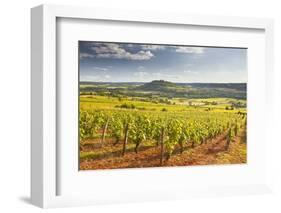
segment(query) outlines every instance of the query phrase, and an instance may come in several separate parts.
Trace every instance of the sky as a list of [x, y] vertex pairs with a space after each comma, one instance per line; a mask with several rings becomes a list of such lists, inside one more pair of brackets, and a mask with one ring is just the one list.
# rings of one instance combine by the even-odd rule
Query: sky
[[167, 45], [145, 44], [123, 43], [91, 42], [92, 41], [79, 41], [79, 61], [80, 81], [103, 82], [149, 82], [153, 80], [164, 80], [173, 82], [190, 83], [200, 82], [203, 83], [247, 83], [247, 49], [241, 48], [202, 47], [196, 46], [183, 46]]

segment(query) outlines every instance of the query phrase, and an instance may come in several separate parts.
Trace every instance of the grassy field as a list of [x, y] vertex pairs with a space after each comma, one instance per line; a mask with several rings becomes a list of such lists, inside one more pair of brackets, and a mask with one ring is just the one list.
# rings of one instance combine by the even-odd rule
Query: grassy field
[[[136, 110], [161, 111], [165, 108], [169, 111], [184, 111], [205, 110], [209, 108], [216, 111], [226, 111], [226, 107], [231, 107], [232, 102], [237, 102], [246, 103], [246, 100], [240, 100], [229, 98], [216, 98], [194, 99], [183, 99], [177, 98], [169, 100], [172, 104], [157, 103], [149, 102], [145, 102], [137, 99], [142, 99], [140, 98], [119, 98], [107, 96], [87, 95], [80, 95], [80, 109], [83, 110], [101, 109], [106, 110], [114, 110], [123, 104], [134, 105], [136, 108]], [[247, 110], [244, 108], [238, 108], [240, 109], [227, 110], [235, 113], [239, 111], [245, 112]], [[210, 104], [216, 101], [216, 105]]]

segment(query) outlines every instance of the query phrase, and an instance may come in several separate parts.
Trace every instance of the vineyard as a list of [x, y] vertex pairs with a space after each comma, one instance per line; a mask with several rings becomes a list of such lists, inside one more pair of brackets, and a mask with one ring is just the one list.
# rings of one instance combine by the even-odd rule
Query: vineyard
[[[99, 169], [108, 168], [107, 165], [101, 164], [106, 158], [113, 165], [115, 157], [120, 162], [129, 155], [127, 161], [131, 161], [131, 158], [135, 159], [141, 152], [145, 152], [146, 158], [153, 157], [153, 166], [162, 166], [169, 165], [174, 157], [180, 163], [181, 157], [186, 153], [201, 147], [206, 147], [220, 139], [221, 152], [227, 152], [233, 140], [234, 142], [239, 134], [245, 133], [247, 118], [245, 113], [239, 111], [229, 112], [225, 110], [215, 111], [192, 109], [181, 111], [155, 111], [132, 109], [112, 109], [108, 110], [98, 109], [85, 109], [81, 108], [79, 117], [80, 129], [80, 169]], [[109, 168], [122, 168], [123, 166], [117, 165], [115, 166], [109, 166]], [[130, 162], [126, 162], [125, 167], [133, 167]], [[149, 149], [154, 150], [150, 157]], [[139, 167], [144, 167], [147, 165], [139, 165]], [[182, 163], [177, 164], [182, 166]]]

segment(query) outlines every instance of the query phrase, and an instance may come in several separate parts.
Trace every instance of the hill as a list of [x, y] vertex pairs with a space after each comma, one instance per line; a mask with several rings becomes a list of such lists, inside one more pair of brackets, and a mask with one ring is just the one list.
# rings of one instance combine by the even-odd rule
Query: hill
[[159, 80], [156, 80], [149, 82], [135, 88], [136, 90], [149, 91], [158, 91], [162, 92], [172, 90], [174, 90], [180, 87], [176, 83], [168, 82], [170, 81]]
[[149, 97], [154, 96], [174, 98], [215, 98], [219, 97], [222, 98], [226, 98], [247, 99], [247, 83], [175, 83], [167, 81], [161, 80], [154, 80], [150, 82], [80, 82], [80, 92], [93, 92], [100, 95], [122, 96], [137, 97]]

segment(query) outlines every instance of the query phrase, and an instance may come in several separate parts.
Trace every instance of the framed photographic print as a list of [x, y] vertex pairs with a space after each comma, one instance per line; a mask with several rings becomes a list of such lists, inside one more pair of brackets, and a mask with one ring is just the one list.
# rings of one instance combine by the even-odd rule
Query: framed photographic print
[[162, 200], [204, 196], [263, 193], [270, 192], [270, 174], [269, 154], [271, 123], [273, 65], [272, 60], [272, 20], [266, 19], [165, 14], [140, 11], [105, 10], [96, 8], [87, 8], [44, 5], [32, 9], [32, 154], [31, 193], [32, 203], [41, 207], [51, 207], [126, 202], [138, 202], [148, 200]]

